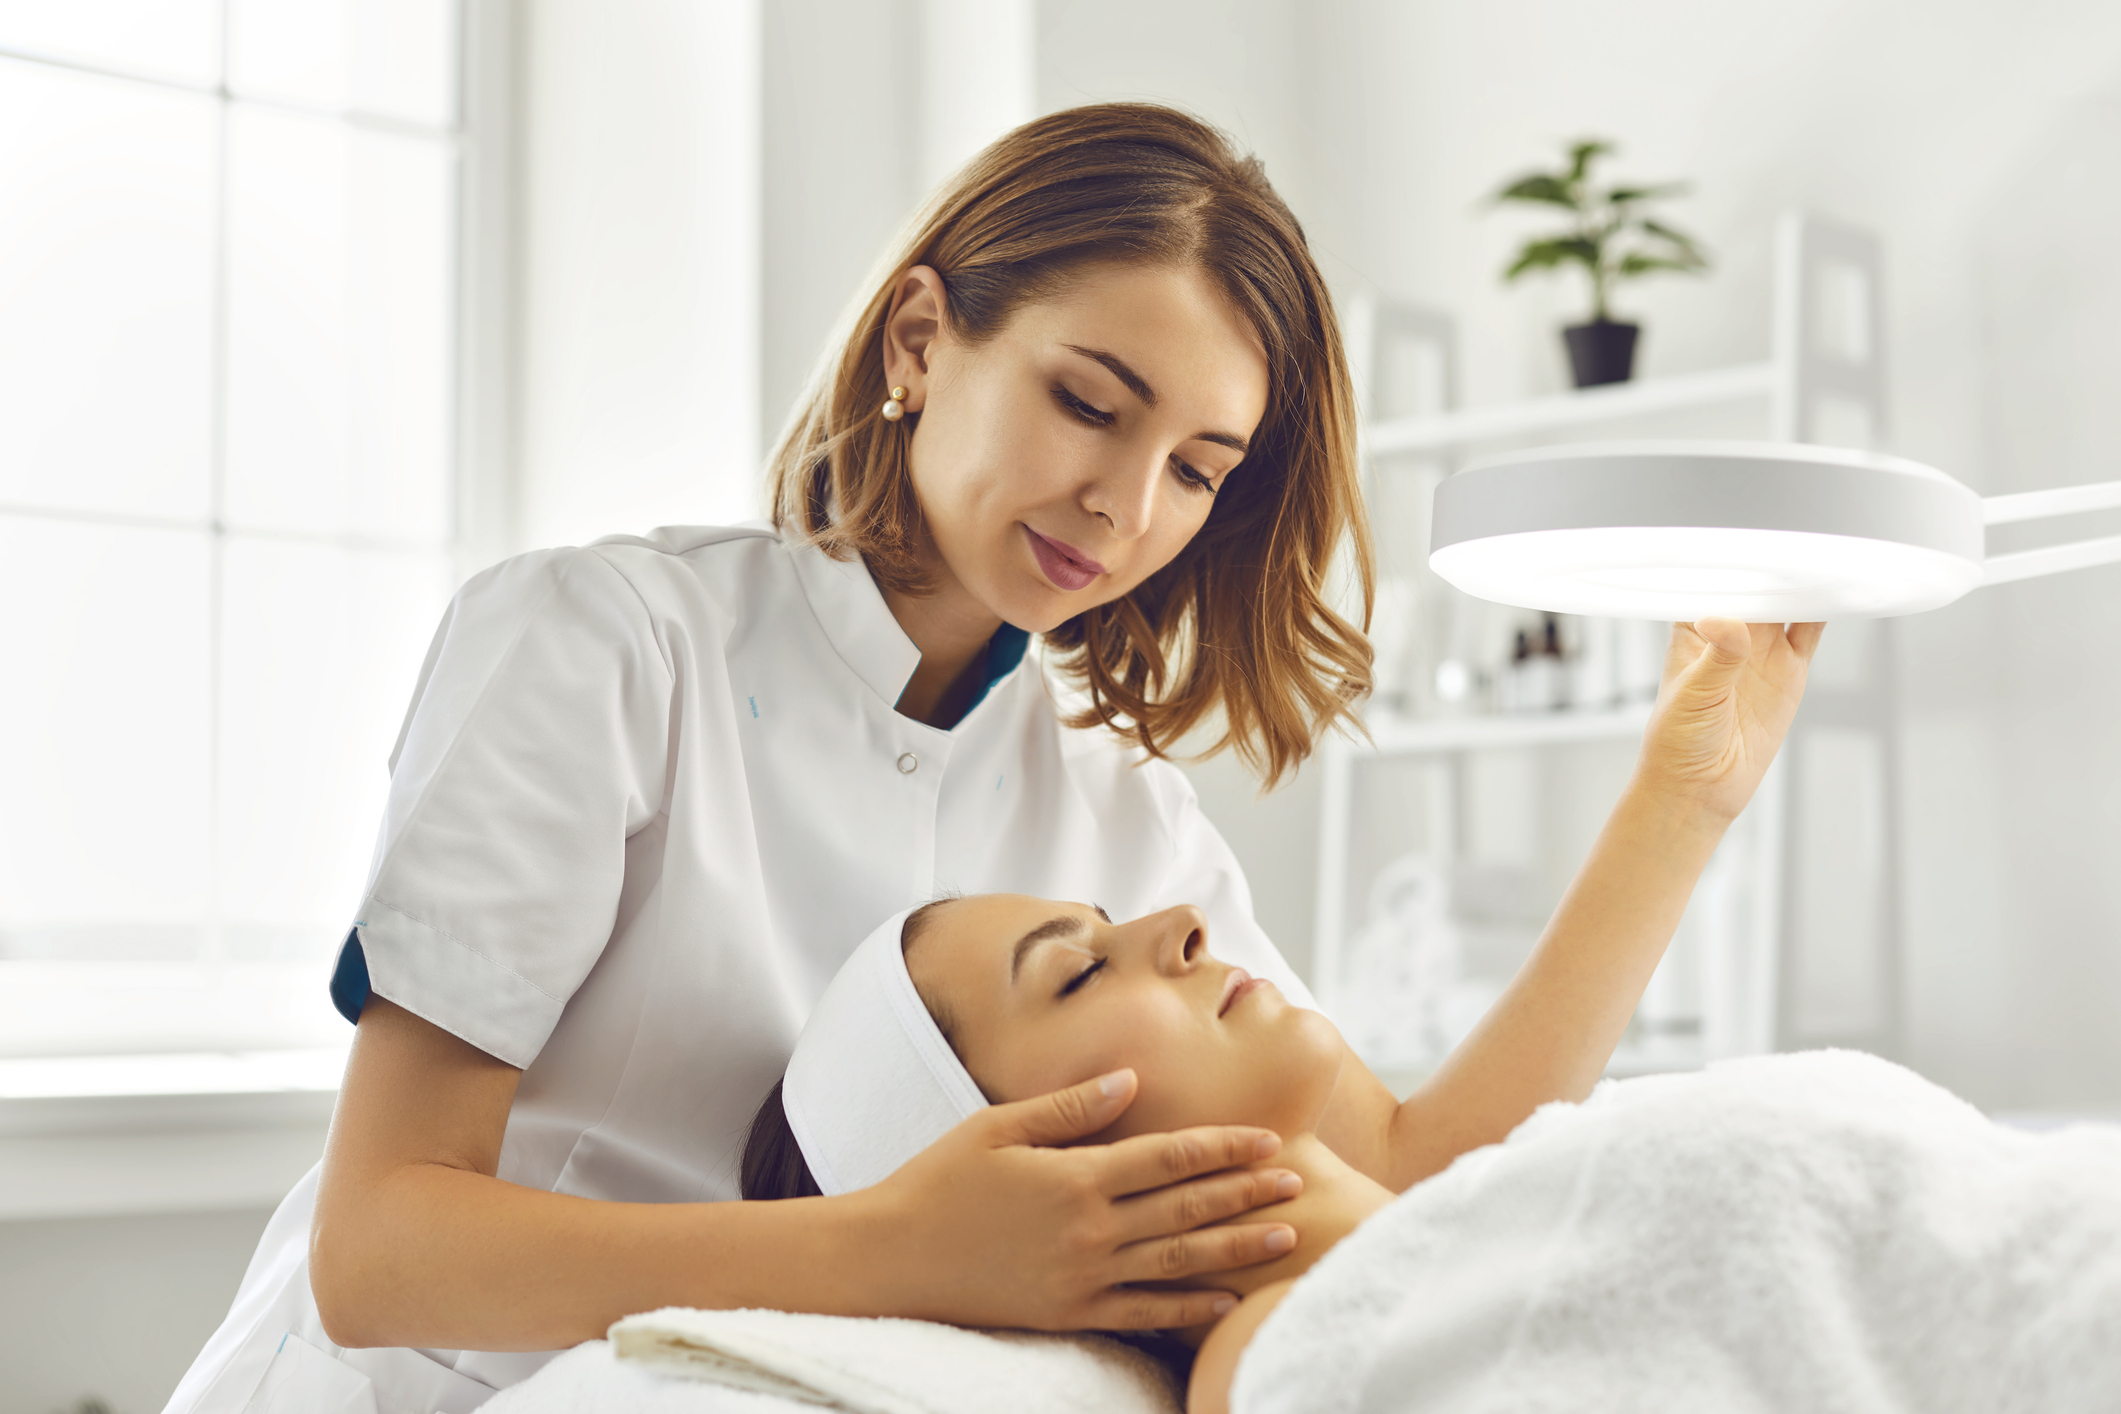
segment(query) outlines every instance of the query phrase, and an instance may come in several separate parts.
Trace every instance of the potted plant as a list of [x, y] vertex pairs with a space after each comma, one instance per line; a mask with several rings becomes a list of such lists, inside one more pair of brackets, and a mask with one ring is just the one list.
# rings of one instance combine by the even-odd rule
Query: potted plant
[[1625, 381], [1631, 376], [1639, 324], [1612, 319], [1609, 298], [1618, 283], [1662, 271], [1699, 272], [1709, 267], [1707, 257], [1694, 239], [1648, 213], [1648, 203], [1683, 192], [1685, 183], [1635, 184], [1601, 187], [1593, 183], [1591, 169], [1598, 159], [1615, 151], [1613, 143], [1588, 138], [1569, 144], [1565, 169], [1531, 173], [1508, 184], [1494, 200], [1561, 208], [1571, 213], [1571, 225], [1565, 232], [1527, 240], [1503, 274], [1510, 283], [1529, 273], [1573, 264], [1582, 266], [1591, 284], [1592, 305], [1590, 321], [1563, 329], [1576, 387]]

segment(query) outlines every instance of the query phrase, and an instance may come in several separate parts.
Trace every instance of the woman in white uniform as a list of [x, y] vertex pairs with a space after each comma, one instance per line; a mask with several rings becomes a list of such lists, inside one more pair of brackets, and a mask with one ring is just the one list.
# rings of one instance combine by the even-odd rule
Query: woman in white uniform
[[[1308, 994], [1255, 925], [1241, 871], [1162, 752], [1204, 724], [1272, 781], [1297, 764], [1368, 686], [1369, 645], [1326, 601], [1336, 554], [1366, 602], [1371, 564], [1355, 475], [1352, 398], [1330, 303], [1295, 222], [1258, 170], [1211, 129], [1162, 108], [1114, 104], [1050, 116], [999, 140], [939, 193], [855, 304], [773, 460], [773, 520], [753, 527], [672, 529], [517, 557], [467, 583], [437, 633], [392, 761], [392, 789], [365, 897], [332, 984], [358, 1029], [325, 1158], [273, 1218], [227, 1319], [172, 1398], [175, 1414], [466, 1411], [625, 1313], [672, 1304], [901, 1315], [1051, 1329], [1191, 1326], [1231, 1304], [1216, 1275], [1269, 1260], [1295, 1244], [1286, 1224], [1228, 1220], [1294, 1192], [1294, 1174], [1252, 1167], [1279, 1139], [1238, 1126], [1055, 1149], [1106, 1127], [1133, 1099], [1129, 1072], [984, 1114], [944, 1159], [856, 1194], [786, 1203], [734, 1202], [744, 1133], [822, 988], [874, 920], [946, 890], [1088, 897], [1129, 918], [1183, 901], [1206, 908], [1225, 955], [1301, 1000]], [[1352, 1060], [1342, 1087], [1372, 1103], [1383, 1087]], [[1139, 1289], [1154, 1277], [1195, 1278], [1198, 1290]]]

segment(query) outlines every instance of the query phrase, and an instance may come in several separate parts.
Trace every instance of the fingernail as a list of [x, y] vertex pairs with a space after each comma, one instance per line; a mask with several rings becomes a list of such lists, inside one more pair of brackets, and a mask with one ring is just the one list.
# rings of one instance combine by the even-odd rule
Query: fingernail
[[1276, 1192], [1279, 1197], [1285, 1199], [1293, 1198], [1299, 1194], [1302, 1188], [1302, 1182], [1299, 1176], [1293, 1173], [1285, 1173], [1279, 1179], [1276, 1185]]
[[1129, 1071], [1121, 1070], [1103, 1076], [1099, 1081], [1099, 1089], [1106, 1098], [1115, 1097], [1122, 1093], [1127, 1087]]
[[1216, 1299], [1212, 1307], [1213, 1314], [1218, 1317], [1226, 1315], [1237, 1307], [1238, 1302], [1234, 1298], [1227, 1296], [1223, 1296]]
[[1293, 1230], [1285, 1227], [1273, 1230], [1265, 1237], [1265, 1247], [1270, 1253], [1279, 1254], [1289, 1251], [1296, 1245], [1297, 1238]]
[[1263, 1159], [1270, 1157], [1279, 1150], [1280, 1144], [1278, 1137], [1272, 1134], [1263, 1134], [1257, 1142], [1255, 1148], [1256, 1158]]

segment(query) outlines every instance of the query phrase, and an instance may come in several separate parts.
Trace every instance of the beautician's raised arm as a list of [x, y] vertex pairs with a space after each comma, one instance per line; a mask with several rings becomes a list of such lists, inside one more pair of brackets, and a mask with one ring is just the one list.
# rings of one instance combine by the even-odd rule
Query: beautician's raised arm
[[311, 1242], [311, 1282], [327, 1335], [339, 1345], [542, 1351], [600, 1336], [615, 1318], [660, 1306], [765, 1307], [838, 1314], [920, 1316], [969, 1324], [1061, 1329], [1182, 1327], [1211, 1320], [1230, 1300], [1222, 1291], [1140, 1290], [1120, 1285], [1156, 1277], [1199, 1277], [1268, 1260], [1267, 1238], [1281, 1223], [1202, 1227], [1277, 1200], [1281, 1171], [1240, 1169], [1271, 1154], [1279, 1140], [1258, 1128], [1224, 1127], [1136, 1137], [1117, 1145], [1047, 1148], [1103, 1129], [1133, 1100], [1131, 1072], [1103, 1088], [1095, 1081], [973, 1117], [880, 1186], [840, 1197], [763, 1202], [651, 1204], [605, 1202], [527, 1188], [494, 1177], [519, 1071], [378, 996], [363, 1011], [327, 1147]]
[[1387, 1184], [1400, 1190], [1446, 1166], [1460, 1153], [1503, 1138], [1544, 1102], [1583, 1099], [1605, 1069], [1684, 911], [1698, 878], [1724, 833], [1753, 793], [1790, 727], [1822, 625], [1745, 625], [1723, 618], [1675, 627], [1665, 678], [1635, 774], [1528, 960], [1478, 1027], [1392, 1115]]

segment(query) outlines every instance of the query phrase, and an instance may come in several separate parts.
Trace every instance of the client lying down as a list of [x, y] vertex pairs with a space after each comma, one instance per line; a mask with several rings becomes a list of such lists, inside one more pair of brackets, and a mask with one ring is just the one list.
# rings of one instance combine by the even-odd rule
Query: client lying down
[[1868, 1056], [1831, 1052], [1723, 1063], [1702, 1074], [1603, 1084], [1585, 1103], [1548, 1105], [1502, 1143], [1473, 1149], [1434, 1178], [1407, 1180], [1438, 1141], [1407, 1122], [1415, 1104], [1321, 1135], [1345, 1051], [1332, 1023], [1213, 956], [1201, 913], [1185, 906], [1116, 924], [1090, 905], [994, 894], [933, 903], [888, 920], [852, 955], [807, 1024], [782, 1083], [760, 1112], [745, 1159], [747, 1199], [847, 1192], [878, 1183], [986, 1105], [1041, 1095], [1124, 1067], [1139, 1085], [1132, 1106], [1092, 1143], [1215, 1122], [1268, 1126], [1286, 1139], [1273, 1163], [1301, 1174], [1304, 1189], [1279, 1211], [1301, 1236], [1285, 1257], [1222, 1279], [1244, 1299], [1199, 1340], [1188, 1400], [1191, 1411], [1437, 1410], [1545, 1407], [2068, 1410], [2102, 1408], [2121, 1385], [2121, 1346], [2107, 1339], [2121, 1302], [2121, 1132], [2089, 1128], [2040, 1138], [2005, 1131], [1915, 1075]]

